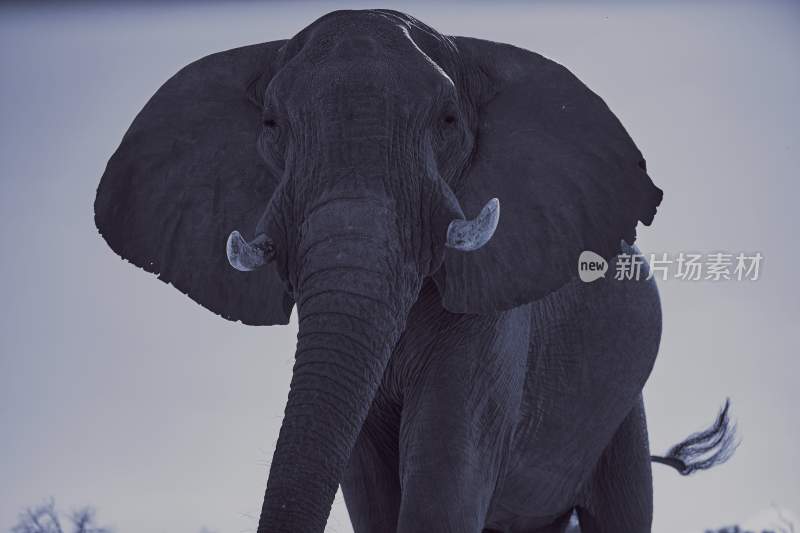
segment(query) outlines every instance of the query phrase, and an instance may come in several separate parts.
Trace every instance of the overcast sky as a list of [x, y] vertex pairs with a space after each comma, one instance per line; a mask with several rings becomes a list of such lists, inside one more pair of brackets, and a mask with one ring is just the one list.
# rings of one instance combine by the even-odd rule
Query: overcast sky
[[[242, 45], [288, 37], [342, 3], [178, 4], [166, 8], [147, 3], [129, 7], [0, 7], [0, 467], [0, 529], [11, 527], [20, 509], [52, 495], [66, 509], [90, 502], [98, 508], [100, 521], [124, 532], [254, 531], [288, 388], [297, 325], [255, 329], [222, 320], [148, 274], [120, 260], [96, 233], [92, 217], [93, 194], [106, 163], [136, 113], [163, 81], [184, 65], [207, 54]], [[660, 355], [645, 391], [652, 447], [656, 453], [710, 422], [725, 397], [731, 395], [744, 442], [729, 465], [687, 479], [655, 467], [655, 533], [696, 532], [741, 520], [774, 503], [800, 510], [800, 428], [796, 390], [800, 366], [797, 333], [800, 316], [795, 272], [800, 262], [797, 238], [800, 65], [800, 10], [797, 5], [754, 1], [750, 3], [570, 3], [556, 7], [527, 3], [442, 5], [429, 2], [397, 6], [441, 31], [512, 43], [541, 53], [567, 66], [608, 102], [646, 156], [649, 171], [666, 196], [653, 227], [641, 229], [639, 245], [644, 252], [761, 252], [765, 257], [759, 282], [669, 282], [660, 283], [665, 325]], [[343, 501], [337, 497], [327, 532], [351, 532]]]

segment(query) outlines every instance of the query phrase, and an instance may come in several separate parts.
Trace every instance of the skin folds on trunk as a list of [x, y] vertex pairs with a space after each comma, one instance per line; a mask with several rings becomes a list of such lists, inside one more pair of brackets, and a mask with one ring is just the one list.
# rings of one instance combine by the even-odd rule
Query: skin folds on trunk
[[392, 349], [403, 327], [408, 306], [418, 290], [414, 277], [398, 271], [396, 236], [390, 233], [391, 217], [386, 216], [385, 208], [367, 199], [360, 200], [327, 200], [311, 217], [299, 249], [297, 267], [299, 329], [294, 370], [283, 423], [272, 463], [258, 533], [323, 533], [338, 484], [380, 382]]
[[332, 290], [327, 297], [320, 297], [319, 304], [311, 307], [312, 318], [304, 320], [298, 338], [296, 361], [284, 420], [273, 459], [258, 532], [323, 532], [338, 484], [388, 360], [390, 339], [377, 343], [363, 335], [349, 331], [345, 333], [334, 328], [334, 323], [346, 319], [328, 312], [332, 308], [342, 309], [338, 291]]

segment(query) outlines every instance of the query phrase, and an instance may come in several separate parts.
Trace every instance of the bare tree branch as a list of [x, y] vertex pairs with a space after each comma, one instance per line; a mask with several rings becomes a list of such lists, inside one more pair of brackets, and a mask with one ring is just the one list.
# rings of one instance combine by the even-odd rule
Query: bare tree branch
[[[54, 501], [51, 499], [36, 507], [26, 509], [19, 514], [18, 523], [11, 529], [11, 533], [64, 533]], [[112, 533], [112, 529], [97, 527], [94, 522], [94, 510], [90, 507], [85, 507], [72, 513], [70, 520], [73, 526], [72, 533]]]

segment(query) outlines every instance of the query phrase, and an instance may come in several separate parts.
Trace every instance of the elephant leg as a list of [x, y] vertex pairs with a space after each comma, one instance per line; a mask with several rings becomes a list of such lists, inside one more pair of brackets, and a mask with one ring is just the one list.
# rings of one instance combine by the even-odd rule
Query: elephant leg
[[[581, 533], [577, 528], [572, 526], [571, 521], [573, 515], [573, 511], [564, 514], [546, 526], [539, 527], [529, 533]], [[512, 533], [516, 533], [516, 531], [512, 531]]]
[[641, 394], [634, 407], [621, 424], [599, 460], [586, 487], [581, 495], [578, 510], [581, 533], [649, 533], [651, 530], [653, 503], [651, 464], [644, 407]]
[[436, 325], [437, 337], [423, 353], [416, 354], [406, 369], [400, 432], [400, 468], [402, 492], [398, 533], [418, 533], [434, 531], [465, 533], [480, 533], [486, 524], [489, 507], [504, 467], [520, 403], [526, 365], [529, 317], [527, 307], [492, 316], [439, 314]]
[[355, 533], [380, 533], [396, 531], [400, 501], [400, 485], [398, 471], [398, 453], [397, 449], [399, 418], [399, 405], [388, 409], [380, 392], [362, 428], [341, 483], [343, 494], [353, 528]]

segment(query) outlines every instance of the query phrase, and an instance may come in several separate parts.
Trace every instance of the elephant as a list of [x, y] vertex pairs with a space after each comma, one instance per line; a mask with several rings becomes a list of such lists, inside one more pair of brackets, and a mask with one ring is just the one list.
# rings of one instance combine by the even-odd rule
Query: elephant
[[636, 224], [651, 225], [663, 193], [649, 177], [643, 156], [607, 105], [563, 66], [532, 52], [497, 42], [443, 35], [408, 14], [378, 9], [327, 13], [291, 38], [219, 52], [189, 64], [167, 81], [140, 111], [107, 164], [95, 197], [95, 223], [112, 250], [226, 319], [249, 325], [286, 325], [296, 305], [299, 329], [289, 395], [267, 483], [257, 532], [322, 533], [340, 484], [355, 532], [564, 532], [574, 511], [586, 533], [650, 532], [652, 509], [651, 461], [662, 462], [686, 474], [728, 459], [734, 446], [727, 404], [709, 429], [690, 436], [665, 455], [650, 457], [642, 391], [655, 362], [661, 335], [659, 294], [653, 279], [619, 280], [609, 274], [589, 284], [577, 279], [578, 256], [588, 249], [616, 266], [621, 254], [636, 254]]

